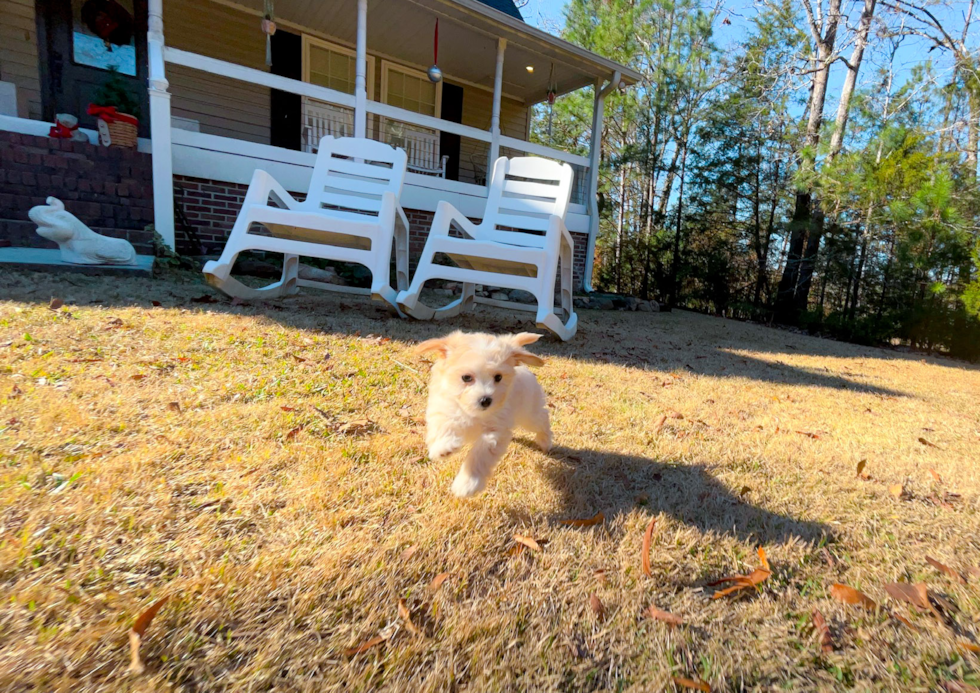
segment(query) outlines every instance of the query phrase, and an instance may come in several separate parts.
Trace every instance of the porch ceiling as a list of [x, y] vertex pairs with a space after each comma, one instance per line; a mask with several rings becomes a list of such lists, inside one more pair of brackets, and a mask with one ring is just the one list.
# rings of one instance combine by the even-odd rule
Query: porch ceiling
[[[447, 77], [493, 89], [497, 38], [507, 39], [503, 79], [503, 93], [529, 105], [543, 101], [547, 95], [552, 64], [559, 95], [592, 84], [598, 79], [608, 80], [615, 70], [620, 70], [623, 82], [630, 86], [641, 77], [636, 72], [548, 34], [475, 0], [368, 0], [367, 37], [368, 52], [426, 70], [432, 64], [434, 19], [439, 16], [439, 65]], [[275, 0], [276, 20], [284, 30], [305, 29], [335, 38], [353, 48], [356, 41], [356, 0]], [[264, 0], [238, 0], [237, 4], [257, 13], [263, 12]]]

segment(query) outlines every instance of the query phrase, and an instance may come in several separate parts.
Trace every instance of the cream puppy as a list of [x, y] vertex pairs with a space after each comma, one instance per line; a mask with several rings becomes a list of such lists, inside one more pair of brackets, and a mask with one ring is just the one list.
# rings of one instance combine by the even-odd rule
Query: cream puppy
[[495, 466], [505, 452], [512, 438], [514, 427], [518, 426], [534, 434], [537, 445], [545, 452], [551, 449], [552, 437], [544, 390], [527, 366], [543, 365], [543, 360], [525, 350], [525, 346], [538, 340], [541, 335], [528, 333], [498, 337], [488, 334], [467, 334], [457, 331], [443, 338], [425, 341], [418, 346], [418, 352], [435, 354], [439, 359], [432, 368], [426, 414], [426, 440], [430, 458], [436, 460], [455, 453], [465, 445], [471, 446], [452, 486], [453, 493], [460, 497], [472, 496], [482, 491]]

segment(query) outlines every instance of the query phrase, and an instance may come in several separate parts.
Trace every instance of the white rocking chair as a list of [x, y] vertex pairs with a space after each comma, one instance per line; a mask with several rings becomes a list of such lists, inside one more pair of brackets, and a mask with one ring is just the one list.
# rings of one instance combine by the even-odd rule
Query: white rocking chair
[[[306, 201], [298, 202], [264, 170], [255, 170], [244, 203], [220, 259], [206, 263], [203, 271], [208, 282], [228, 295], [244, 299], [272, 298], [295, 293], [300, 285], [351, 292], [349, 287], [298, 278], [299, 255], [361, 264], [372, 272], [371, 296], [385, 302], [397, 311], [396, 292], [390, 285], [390, 261], [393, 241], [395, 246], [397, 287], [400, 291], [408, 285], [408, 221], [399, 201], [407, 164], [406, 154], [385, 144], [361, 138], [334, 138], [327, 136], [321, 139]], [[247, 250], [259, 250], [284, 254], [283, 273], [280, 281], [259, 289], [250, 288], [229, 276], [238, 254]], [[271, 235], [250, 234], [252, 224], [261, 224]], [[270, 199], [276, 202], [277, 208], [270, 205]]]
[[[399, 307], [410, 316], [423, 320], [455, 316], [475, 304], [475, 285], [479, 284], [527, 291], [537, 299], [536, 321], [539, 328], [548, 329], [566, 342], [576, 333], [577, 321], [572, 302], [572, 264], [574, 244], [564, 222], [570, 196], [573, 171], [569, 165], [533, 157], [501, 158], [495, 162], [485, 214], [481, 223], [476, 226], [445, 200], [438, 204], [431, 229], [410, 287], [396, 296]], [[425, 281], [435, 278], [463, 282], [461, 297], [438, 310], [419, 303], [419, 295]], [[554, 312], [554, 294], [560, 259], [560, 316]], [[437, 254], [446, 254], [456, 266], [435, 264]], [[462, 230], [464, 238], [449, 236], [453, 222]]]

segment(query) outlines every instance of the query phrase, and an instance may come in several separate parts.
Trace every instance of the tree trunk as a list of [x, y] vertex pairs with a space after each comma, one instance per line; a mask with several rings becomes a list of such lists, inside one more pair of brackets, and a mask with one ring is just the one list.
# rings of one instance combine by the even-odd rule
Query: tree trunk
[[969, 82], [967, 86], [968, 97], [968, 108], [969, 116], [967, 126], [967, 148], [966, 157], [967, 175], [975, 179], [977, 175], [978, 155], [978, 145], [980, 145], [980, 92], [980, 84], [977, 84], [977, 78], [972, 70], [968, 72], [964, 71]]
[[684, 182], [688, 150], [685, 144], [681, 162], [678, 207], [676, 226], [673, 248], [673, 254], [671, 270], [671, 297], [669, 305], [673, 308], [679, 304], [679, 289], [677, 277], [680, 258], [680, 241], [682, 222]]
[[754, 224], [753, 241], [757, 265], [757, 272], [753, 302], [753, 307], [758, 308], [761, 300], [762, 286], [765, 269], [765, 260], [762, 239], [761, 216], [761, 179], [760, 170], [762, 165], [761, 154], [761, 141], [757, 141], [755, 169], [754, 174], [755, 184], [753, 198], [753, 220]]
[[866, 260], [870, 235], [870, 227], [862, 235], [860, 253], [852, 291], [849, 320], [853, 321], [855, 319], [859, 297], [860, 287]]
[[855, 38], [855, 42], [842, 91], [833, 131], [831, 137], [829, 160], [833, 160], [841, 149], [849, 113], [849, 107], [855, 87], [875, 9], [876, 0], [864, 0], [864, 6]]
[[795, 322], [796, 316], [796, 294], [800, 271], [800, 266], [803, 256], [811, 219], [811, 197], [808, 192], [798, 191], [796, 197], [794, 211], [790, 226], [791, 230], [783, 273], [778, 287], [775, 308], [775, 318], [777, 322]]
[[623, 262], [622, 251], [624, 240], [624, 219], [627, 211], [628, 191], [626, 185], [626, 178], [627, 166], [621, 166], [620, 173], [620, 212], [617, 225], [616, 258], [616, 289], [618, 293], [622, 293], [622, 266]]
[[[795, 323], [801, 311], [806, 308], [813, 271], [812, 264], [819, 246], [822, 228], [814, 228], [813, 200], [811, 190], [797, 190], [789, 253], [777, 296], [776, 309], [776, 321]], [[817, 69], [814, 73], [811, 93], [808, 106], [809, 114], [803, 152], [800, 157], [802, 169], [812, 169], [815, 165], [816, 149], [819, 144], [826, 95], [837, 30], [841, 17], [840, 10], [841, 0], [831, 0], [824, 27], [818, 26], [812, 16], [808, 14], [811, 32], [814, 36], [817, 49]]]

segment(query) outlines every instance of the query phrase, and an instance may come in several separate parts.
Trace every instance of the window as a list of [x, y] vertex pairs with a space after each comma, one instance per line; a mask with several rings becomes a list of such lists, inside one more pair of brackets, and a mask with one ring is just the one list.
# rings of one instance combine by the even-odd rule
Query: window
[[442, 83], [431, 83], [426, 73], [398, 66], [385, 62], [382, 66], [382, 79], [383, 99], [384, 103], [418, 113], [438, 118], [441, 114], [441, 103]]
[[[348, 94], [354, 94], [356, 78], [356, 55], [355, 51], [305, 35], [303, 39], [304, 49], [304, 81]], [[372, 91], [374, 64], [373, 57], [367, 56], [367, 91], [370, 99]]]
[[76, 64], [107, 70], [114, 69], [123, 75], [137, 76], [137, 62], [135, 36], [134, 0], [72, 0], [72, 15], [73, 59]]

